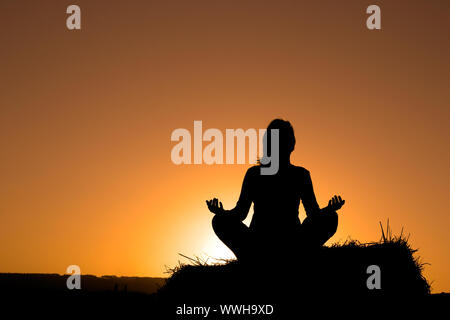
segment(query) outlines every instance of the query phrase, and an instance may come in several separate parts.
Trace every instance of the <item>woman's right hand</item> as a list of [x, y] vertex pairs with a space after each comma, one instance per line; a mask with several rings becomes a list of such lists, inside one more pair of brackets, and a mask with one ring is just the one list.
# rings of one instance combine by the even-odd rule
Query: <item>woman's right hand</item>
[[221, 202], [216, 198], [210, 200], [206, 200], [206, 205], [207, 203], [208, 208], [212, 213], [217, 214], [221, 214], [225, 213], [225, 211]]

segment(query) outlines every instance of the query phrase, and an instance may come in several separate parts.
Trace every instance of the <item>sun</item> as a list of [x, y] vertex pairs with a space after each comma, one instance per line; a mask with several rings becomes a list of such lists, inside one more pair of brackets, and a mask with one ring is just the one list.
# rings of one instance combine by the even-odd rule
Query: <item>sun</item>
[[202, 248], [202, 252], [200, 257], [209, 263], [220, 262], [220, 260], [226, 260], [235, 259], [235, 257], [231, 250], [224, 245], [217, 237], [211, 237], [205, 241], [204, 245]]

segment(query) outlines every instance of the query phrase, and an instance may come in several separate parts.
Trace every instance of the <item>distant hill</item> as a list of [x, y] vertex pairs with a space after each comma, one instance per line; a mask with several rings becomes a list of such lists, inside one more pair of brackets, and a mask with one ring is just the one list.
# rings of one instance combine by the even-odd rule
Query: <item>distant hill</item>
[[[123, 291], [146, 294], [151, 294], [155, 292], [165, 284], [166, 278], [138, 277], [128, 277], [106, 276], [99, 277], [91, 275], [81, 275], [81, 292], [88, 292]], [[48, 274], [38, 274], [4, 273], [0, 273], [0, 292], [19, 292], [36, 291], [55, 292], [68, 291], [66, 284], [67, 279], [70, 275]]]

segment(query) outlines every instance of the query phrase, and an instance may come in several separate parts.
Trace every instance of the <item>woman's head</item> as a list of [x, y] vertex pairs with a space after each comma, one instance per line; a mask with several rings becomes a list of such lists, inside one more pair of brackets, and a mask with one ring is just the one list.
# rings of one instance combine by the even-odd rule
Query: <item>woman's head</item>
[[270, 155], [271, 145], [271, 130], [274, 129], [278, 130], [279, 149], [279, 153], [280, 159], [284, 159], [289, 157], [292, 151], [294, 150], [296, 141], [295, 137], [294, 130], [290, 122], [280, 119], [273, 119], [267, 128], [266, 135], [267, 142], [264, 145], [264, 155]]

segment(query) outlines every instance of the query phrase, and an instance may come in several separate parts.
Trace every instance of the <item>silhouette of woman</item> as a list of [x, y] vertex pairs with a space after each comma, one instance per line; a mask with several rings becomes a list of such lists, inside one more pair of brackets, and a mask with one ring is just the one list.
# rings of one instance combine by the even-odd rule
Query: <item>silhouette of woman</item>
[[[209, 210], [215, 214], [212, 221], [212, 225], [216, 234], [233, 252], [239, 260], [245, 260], [261, 253], [279, 253], [294, 249], [300, 246], [309, 248], [321, 246], [336, 232], [338, 221], [337, 211], [344, 205], [345, 201], [339, 196], [334, 196], [329, 202], [327, 207], [320, 209], [315, 196], [309, 171], [304, 168], [291, 164], [290, 156], [295, 146], [295, 137], [292, 125], [287, 121], [276, 119], [269, 124], [266, 133], [264, 148], [264, 156], [268, 155], [271, 142], [271, 134], [267, 134], [273, 129], [278, 129], [279, 145], [279, 171], [272, 175], [261, 175], [261, 168], [270, 164], [259, 164], [248, 169], [243, 182], [240, 197], [234, 209], [225, 210], [221, 202], [216, 198], [206, 201]], [[254, 206], [254, 212], [249, 228], [242, 222], [247, 216], [252, 202]], [[300, 224], [298, 209], [301, 200], [308, 217]]]

